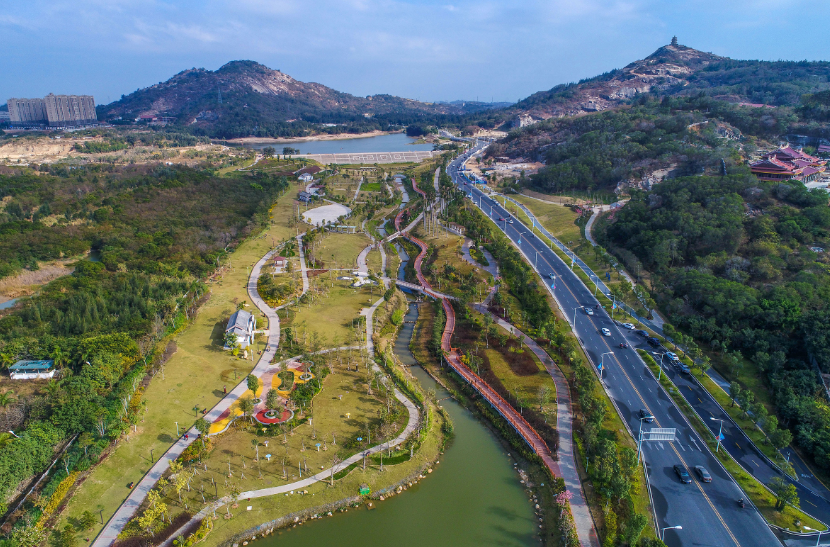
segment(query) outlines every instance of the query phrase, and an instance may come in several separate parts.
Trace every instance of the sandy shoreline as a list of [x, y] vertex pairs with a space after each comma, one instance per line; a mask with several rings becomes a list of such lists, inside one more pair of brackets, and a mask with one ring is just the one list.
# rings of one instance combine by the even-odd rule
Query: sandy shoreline
[[374, 131], [360, 134], [341, 133], [330, 135], [317, 135], [305, 137], [287, 138], [271, 138], [247, 137], [221, 140], [216, 142], [226, 142], [232, 144], [285, 144], [298, 143], [310, 141], [341, 140], [350, 139], [367, 138], [398, 133], [401, 131], [392, 132], [388, 131]]

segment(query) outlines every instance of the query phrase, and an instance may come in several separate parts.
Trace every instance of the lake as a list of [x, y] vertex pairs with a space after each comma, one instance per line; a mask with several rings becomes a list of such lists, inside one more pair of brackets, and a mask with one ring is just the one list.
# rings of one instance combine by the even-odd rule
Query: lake
[[384, 152], [431, 151], [433, 148], [432, 144], [412, 144], [416, 139], [407, 136], [403, 133], [390, 134], [370, 137], [333, 140], [313, 140], [290, 143], [268, 143], [246, 144], [245, 147], [260, 150], [270, 146], [274, 147], [278, 154], [282, 152], [283, 147], [291, 147], [300, 150], [300, 154], [326, 154], [349, 153]]

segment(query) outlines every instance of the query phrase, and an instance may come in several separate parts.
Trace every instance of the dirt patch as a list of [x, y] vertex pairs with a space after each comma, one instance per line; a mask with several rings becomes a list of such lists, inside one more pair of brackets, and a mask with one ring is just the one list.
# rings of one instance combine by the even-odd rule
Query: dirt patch
[[38, 270], [33, 271], [25, 270], [16, 275], [0, 279], [0, 302], [10, 299], [32, 294], [37, 287], [52, 281], [58, 278], [72, 273], [75, 269], [69, 266], [75, 260], [61, 260], [53, 262], [42, 264]]

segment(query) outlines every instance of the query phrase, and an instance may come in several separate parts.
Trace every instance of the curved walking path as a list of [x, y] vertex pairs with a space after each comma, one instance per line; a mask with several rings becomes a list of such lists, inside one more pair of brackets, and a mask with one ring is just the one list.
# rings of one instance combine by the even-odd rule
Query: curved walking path
[[[563, 458], [558, 463], [547, 445], [540, 436], [521, 415], [483, 380], [461, 363], [459, 351], [450, 346], [455, 324], [455, 311], [447, 298], [441, 298], [446, 317], [446, 324], [442, 337], [441, 346], [450, 367], [474, 388], [519, 434], [541, 459], [553, 477], [564, 477], [566, 488], [572, 493], [571, 510], [580, 544], [587, 547], [599, 546], [599, 540], [589, 511], [583, 495], [573, 455], [572, 430], [572, 418], [569, 389], [564, 377], [557, 367], [550, 365], [550, 358], [536, 343], [525, 336], [533, 345], [528, 344], [543, 362], [556, 383], [557, 389], [557, 426], [560, 431], [558, 454]], [[435, 294], [430, 285], [422, 273], [421, 266], [427, 250], [427, 244], [415, 237], [406, 233], [402, 235], [420, 247], [420, 252], [415, 261], [414, 266], [418, 280], [428, 294]], [[500, 325], [512, 330], [512, 326], [496, 318]], [[423, 195], [414, 183], [413, 189]], [[399, 229], [399, 217], [396, 221], [396, 229]]]
[[572, 422], [573, 418], [570, 388], [563, 373], [547, 353], [534, 340], [518, 329], [489, 311], [485, 304], [475, 304], [473, 308], [481, 313], [490, 315], [496, 324], [513, 335], [518, 334], [522, 337], [524, 343], [539, 358], [554, 381], [556, 388], [557, 410], [557, 429], [559, 437], [557, 452], [558, 470], [572, 496], [570, 504], [577, 532], [578, 538], [589, 538], [589, 545], [600, 545], [591, 514], [586, 502], [574, 457]]
[[[113, 543], [123, 528], [133, 517], [148, 493], [168, 469], [171, 462], [178, 458], [187, 447], [196, 440], [198, 432], [194, 426], [185, 431], [189, 438], [185, 441], [184, 434], [168, 449], [134, 487], [127, 498], [109, 520], [92, 544], [93, 547], [107, 547]], [[269, 319], [268, 340], [265, 348], [251, 374], [260, 377], [268, 368], [277, 351], [280, 337], [279, 317], [274, 309], [270, 308], [259, 295], [257, 289], [257, 281], [265, 264], [278, 250], [272, 250], [265, 254], [253, 267], [247, 283], [248, 294], [255, 306]], [[213, 423], [229, 413], [231, 407], [247, 390], [247, 383], [245, 377], [203, 417], [210, 423]], [[309, 287], [302, 243], [302, 233], [295, 237], [298, 241], [303, 285], [303, 295], [307, 292]]]

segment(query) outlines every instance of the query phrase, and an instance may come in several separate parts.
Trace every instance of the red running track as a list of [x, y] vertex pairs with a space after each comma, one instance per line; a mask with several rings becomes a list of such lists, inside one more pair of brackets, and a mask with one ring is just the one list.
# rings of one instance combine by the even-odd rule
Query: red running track
[[[422, 273], [421, 267], [428, 248], [425, 242], [409, 234], [401, 234], [420, 247], [420, 252], [415, 261], [414, 266], [419, 283], [423, 286], [426, 292], [435, 298], [441, 298], [446, 317], [446, 323], [442, 338], [442, 349], [446, 355], [446, 359], [450, 366], [490, 403], [511, 425], [531, 447], [540, 458], [554, 477], [561, 477], [561, 473], [550, 449], [540, 436], [520, 414], [485, 382], [462, 363], [458, 350], [451, 347], [451, 339], [454, 332], [455, 322], [455, 313], [450, 301], [437, 295]], [[400, 222], [403, 212], [402, 210], [395, 219], [396, 230], [400, 231]], [[426, 198], [424, 193], [418, 189], [413, 180], [413, 189]]]

